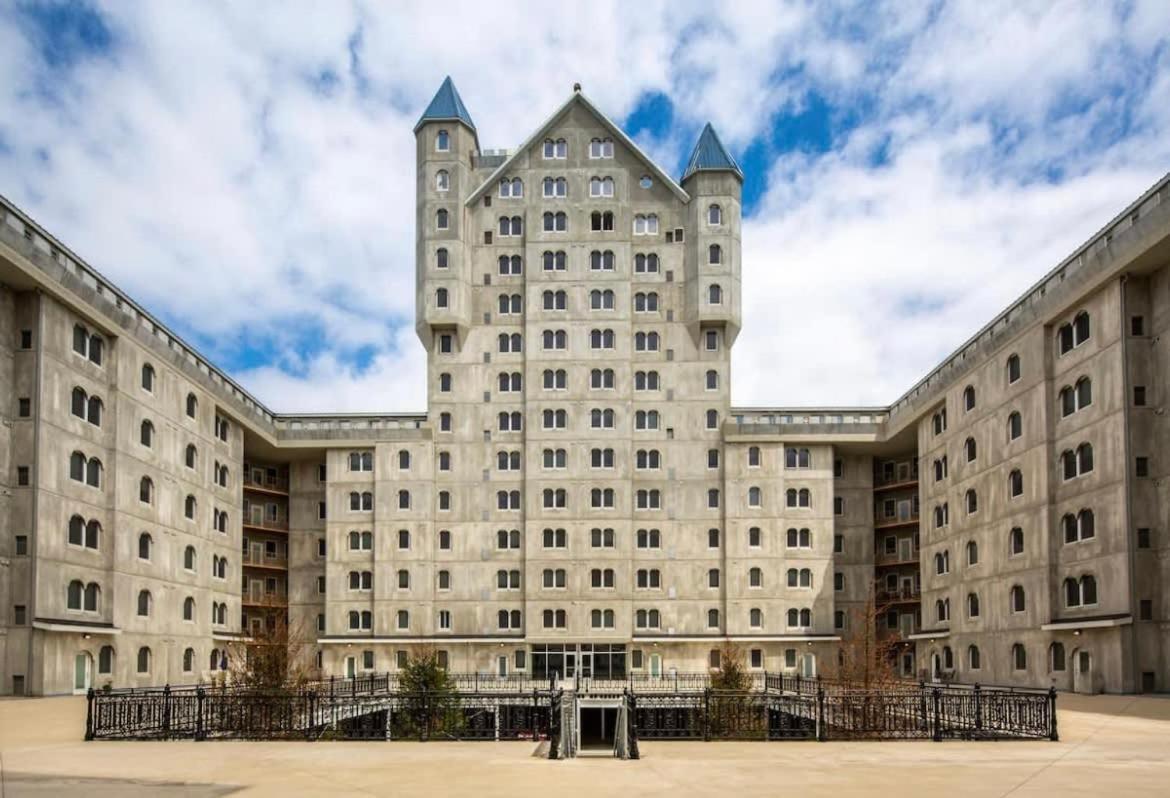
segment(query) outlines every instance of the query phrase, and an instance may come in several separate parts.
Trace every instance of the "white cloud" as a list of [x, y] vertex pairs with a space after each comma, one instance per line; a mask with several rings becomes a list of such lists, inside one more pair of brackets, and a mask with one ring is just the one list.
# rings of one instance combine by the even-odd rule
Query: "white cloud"
[[441, 4], [111, 3], [101, 6], [117, 45], [112, 55], [82, 58], [69, 70], [46, 71], [14, 11], [0, 13], [0, 188], [131, 294], [230, 362], [242, 338], [270, 354], [267, 366], [240, 366], [235, 375], [276, 410], [414, 410], [424, 406], [423, 352], [414, 338], [414, 122], [445, 74], [453, 74], [486, 147], [514, 147], [568, 96], [574, 81], [619, 122], [646, 92], [664, 92], [674, 103], [675, 128], [658, 138], [643, 133], [638, 141], [670, 171], [708, 118], [735, 150], [771, 136], [774, 117], [801, 111], [813, 90], [857, 123], [823, 157], [775, 152], [767, 192], [744, 228], [745, 326], [736, 351], [735, 400], [762, 403], [889, 401], [1161, 173], [1170, 159], [1170, 56], [1164, 3], [1029, 6], [970, 3], [727, 4], [715, 15], [707, 2], [594, 3], [550, 5], [532, 0], [493, 6], [461, 1]]

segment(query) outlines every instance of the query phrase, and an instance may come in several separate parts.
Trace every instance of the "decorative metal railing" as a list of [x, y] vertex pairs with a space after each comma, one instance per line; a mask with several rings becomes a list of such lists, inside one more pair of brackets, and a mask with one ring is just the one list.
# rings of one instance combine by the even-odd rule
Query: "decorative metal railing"
[[[88, 692], [86, 739], [290, 739], [549, 740], [549, 758], [572, 754], [577, 691], [551, 681], [456, 674], [451, 689], [439, 691], [403, 691], [395, 673], [316, 681], [295, 689], [261, 690], [237, 686], [189, 686]], [[636, 759], [639, 739], [743, 740], [1026, 739], [1057, 739], [1056, 692], [960, 685], [929, 685], [904, 682], [870, 686], [783, 674], [760, 674], [749, 691], [722, 691], [700, 681], [706, 674], [678, 674], [665, 686], [657, 679], [592, 681], [579, 694], [611, 693], [625, 702], [629, 753]]]

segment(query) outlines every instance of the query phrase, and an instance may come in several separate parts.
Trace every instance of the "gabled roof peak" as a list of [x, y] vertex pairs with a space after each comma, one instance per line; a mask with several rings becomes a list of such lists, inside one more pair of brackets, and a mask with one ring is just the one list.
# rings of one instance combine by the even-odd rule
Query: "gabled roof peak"
[[744, 177], [741, 169], [722, 143], [709, 121], [704, 127], [690, 158], [682, 179], [684, 181], [697, 171], [731, 171], [742, 181]]
[[447, 76], [415, 126], [415, 133], [425, 122], [436, 121], [458, 121], [468, 126], [474, 132], [475, 126], [450, 76]]

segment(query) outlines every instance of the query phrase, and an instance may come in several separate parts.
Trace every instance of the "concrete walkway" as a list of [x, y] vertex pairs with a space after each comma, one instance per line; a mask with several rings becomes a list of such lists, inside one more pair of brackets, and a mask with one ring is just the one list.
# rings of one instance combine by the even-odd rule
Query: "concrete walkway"
[[643, 742], [641, 762], [623, 762], [601, 757], [556, 763], [532, 757], [532, 743], [166, 742], [83, 742], [84, 698], [8, 699], [0, 701], [0, 798], [78, 794], [103, 798], [107, 796], [327, 795], [462, 796], [513, 798], [552, 791], [557, 795], [710, 796], [737, 798], [784, 795], [844, 797], [885, 794], [893, 798], [921, 796], [1100, 796], [1113, 797], [1170, 795], [1170, 697], [1062, 696], [1058, 699], [1061, 742], [702, 743]]

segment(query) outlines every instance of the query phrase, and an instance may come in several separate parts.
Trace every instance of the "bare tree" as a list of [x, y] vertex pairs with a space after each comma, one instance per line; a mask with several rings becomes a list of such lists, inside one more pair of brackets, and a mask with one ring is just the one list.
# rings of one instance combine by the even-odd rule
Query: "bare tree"
[[846, 628], [842, 636], [836, 665], [826, 669], [839, 681], [850, 683], [866, 690], [888, 686], [900, 681], [897, 671], [898, 642], [895, 637], [879, 634], [879, 624], [883, 622], [889, 609], [889, 605], [877, 602], [875, 592], [872, 588], [865, 604], [848, 610]]
[[313, 655], [313, 638], [306, 634], [303, 623], [289, 623], [283, 614], [274, 613], [267, 618], [262, 628], [245, 639], [230, 646], [229, 661], [230, 681], [241, 686], [260, 689], [297, 688], [318, 677]]
[[743, 692], [751, 689], [752, 679], [746, 668], [746, 662], [743, 650], [736, 644], [728, 640], [723, 642], [719, 650], [719, 668], [711, 677], [711, 689], [719, 690]]

